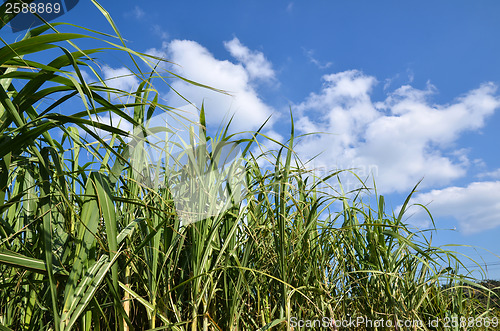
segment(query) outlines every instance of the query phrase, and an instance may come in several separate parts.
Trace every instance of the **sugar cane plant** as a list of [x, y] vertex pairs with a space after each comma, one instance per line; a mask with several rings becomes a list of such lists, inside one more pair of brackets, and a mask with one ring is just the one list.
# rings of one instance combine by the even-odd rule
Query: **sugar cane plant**
[[[351, 192], [338, 191], [341, 170], [319, 178], [306, 167], [294, 153], [295, 135], [292, 122], [288, 143], [275, 142], [276, 150], [260, 150], [262, 140], [273, 140], [257, 130], [249, 135], [229, 134], [228, 128], [211, 136], [205, 125], [205, 110], [201, 107], [198, 122], [189, 124], [187, 139], [164, 144], [156, 137], [176, 134], [170, 126], [154, 126], [150, 119], [160, 114], [182, 117], [180, 112], [162, 104], [153, 83], [168, 84], [169, 79], [183, 79], [202, 88], [211, 88], [158, 69], [159, 59], [127, 47], [108, 13], [96, 1], [92, 1], [113, 27], [114, 36], [79, 27], [80, 33], [63, 31], [70, 25], [49, 23], [28, 31], [22, 40], [10, 43], [2, 39], [0, 54], [0, 330], [245, 330], [296, 329], [293, 321], [323, 319], [340, 320], [358, 317], [394, 322], [409, 320], [424, 322], [420, 325], [398, 329], [443, 329], [442, 321], [437, 327], [427, 325], [430, 319], [499, 317], [490, 302], [495, 292], [473, 282], [454, 252], [432, 246], [425, 232], [413, 232], [404, 221], [413, 190], [398, 214], [386, 210], [383, 196], [376, 196], [375, 206], [362, 202], [368, 190], [361, 179], [359, 189]], [[97, 56], [103, 52], [119, 52], [128, 55], [140, 84], [132, 93], [107, 86], [100, 74]], [[221, 180], [219, 171], [227, 155], [238, 149], [240, 163], [231, 163]], [[14, 16], [5, 12], [5, 4], [0, 7], [0, 31]], [[130, 124], [136, 129], [130, 133], [102, 118]], [[77, 42], [85, 38], [100, 46], [81, 50]], [[159, 149], [160, 158], [148, 159], [147, 146]], [[472, 293], [481, 292], [481, 303]], [[360, 326], [351, 329], [378, 329]]]

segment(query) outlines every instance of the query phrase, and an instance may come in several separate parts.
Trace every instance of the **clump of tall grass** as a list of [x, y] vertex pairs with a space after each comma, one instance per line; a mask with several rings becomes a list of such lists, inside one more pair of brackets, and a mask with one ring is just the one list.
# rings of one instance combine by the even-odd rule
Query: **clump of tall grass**
[[[65, 26], [53, 24], [33, 29], [21, 40], [0, 48], [0, 237], [0, 328], [7, 330], [130, 330], [134, 329], [205, 330], [292, 329], [294, 320], [366, 318], [393, 322], [409, 320], [427, 321], [438, 318], [440, 330], [446, 318], [487, 318], [492, 312], [488, 300], [479, 301], [469, 295], [472, 288], [489, 299], [494, 293], [460, 274], [460, 262], [455, 253], [432, 246], [423, 232], [413, 232], [404, 222], [411, 194], [397, 215], [385, 209], [384, 197], [375, 195], [377, 202], [374, 206], [361, 202], [360, 195], [335, 193], [320, 188], [336, 180], [338, 172], [319, 177], [306, 170], [293, 150], [296, 138], [292, 126], [288, 142], [267, 153], [256, 153], [252, 146], [266, 137], [258, 131], [251, 137], [239, 138], [224, 131], [212, 138], [206, 131], [204, 108], [200, 110], [199, 130], [184, 147], [188, 167], [173, 171], [163, 164], [156, 164], [154, 178], [147, 167], [136, 167], [143, 156], [141, 148], [131, 148], [134, 135], [96, 120], [97, 115], [113, 114], [146, 132], [148, 122], [156, 113], [176, 111], [160, 103], [152, 82], [161, 78], [153, 65], [160, 59], [136, 52], [101, 35], [106, 47], [80, 51], [71, 41], [88, 35], [55, 31]], [[196, 181], [185, 172], [194, 169], [200, 175], [210, 174], [223, 155], [223, 145], [241, 146], [244, 168], [245, 190], [225, 208], [217, 208], [197, 222], [184, 222], [177, 203], [181, 197], [176, 191], [189, 177], [190, 192], [199, 191]], [[136, 75], [142, 82], [133, 94], [107, 87], [90, 55], [110, 48], [125, 52], [134, 60], [150, 66], [150, 72]], [[203, 195], [192, 205], [202, 211], [218, 202], [231, 187], [226, 185], [213, 194]], [[74, 99], [81, 107], [70, 115], [57, 114], [54, 110]], [[57, 57], [46, 63], [37, 63], [37, 55], [49, 49], [59, 51]], [[99, 84], [91, 84], [83, 78], [82, 69], [93, 71]], [[129, 96], [133, 101], [125, 104], [107, 98], [105, 94]], [[110, 140], [103, 139], [96, 129], [110, 133]], [[272, 168], [262, 168], [262, 159], [272, 163]], [[193, 144], [196, 137], [207, 144]], [[70, 41], [71, 51], [61, 45]], [[2, 6], [0, 16], [7, 17]], [[367, 190], [360, 181], [360, 191]], [[139, 142], [148, 145], [147, 138]], [[108, 17], [104, 9], [95, 4]]]

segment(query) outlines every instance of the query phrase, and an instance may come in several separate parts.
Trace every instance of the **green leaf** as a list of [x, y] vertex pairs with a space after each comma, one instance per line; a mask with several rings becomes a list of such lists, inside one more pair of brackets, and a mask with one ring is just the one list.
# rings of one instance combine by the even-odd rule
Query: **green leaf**
[[113, 260], [109, 261], [108, 256], [103, 256], [90, 268], [85, 276], [81, 280], [74, 292], [72, 296], [68, 298], [69, 302], [71, 303], [61, 316], [61, 321], [60, 330], [70, 330], [91, 300], [108, 272], [120, 254], [116, 254]]
[[80, 34], [70, 33], [58, 33], [56, 34], [52, 34], [36, 36], [10, 44], [0, 48], [0, 65], [15, 57], [37, 52], [53, 48], [57, 46], [50, 43], [72, 40], [70, 39], [84, 38], [88, 38], [88, 36]]
[[[47, 272], [44, 261], [39, 259], [28, 257], [18, 253], [9, 251], [10, 250], [0, 249], [0, 263], [6, 264], [16, 268], [19, 268], [25, 270], [29, 270], [40, 273], [47, 274]], [[60, 267], [54, 266], [54, 273], [61, 275], [67, 276], [68, 272]]]

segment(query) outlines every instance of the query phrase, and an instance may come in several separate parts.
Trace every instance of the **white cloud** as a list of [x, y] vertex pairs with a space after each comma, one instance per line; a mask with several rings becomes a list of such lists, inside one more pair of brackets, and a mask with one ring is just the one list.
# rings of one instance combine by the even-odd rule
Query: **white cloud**
[[[95, 115], [91, 115], [90, 119], [91, 121], [107, 125], [132, 134], [133, 127], [132, 123], [127, 121], [115, 114], [111, 113], [105, 113], [103, 114]], [[87, 127], [101, 138], [109, 143], [110, 141], [111, 135], [110, 131], [99, 129], [95, 127], [87, 125]], [[80, 135], [84, 136], [88, 139], [93, 140], [83, 129], [79, 128]], [[130, 139], [127, 137], [122, 137], [126, 142]]]
[[415, 76], [413, 70], [408, 68], [406, 71], [407, 73], [408, 78], [408, 82], [411, 83], [414, 81]]
[[[403, 80], [405, 76], [401, 73], [398, 73], [393, 76], [394, 77], [388, 78], [387, 77], [384, 81], [384, 85], [383, 87], [384, 91], [389, 89], [389, 87], [397, 81], [399, 81]], [[406, 74], [406, 80], [405, 84], [411, 84], [414, 80], [414, 73], [412, 69], [408, 68], [407, 67]]]
[[128, 11], [123, 14], [125, 18], [130, 18], [132, 17], [138, 20], [142, 19], [145, 15], [145, 14], [144, 10], [140, 7], [136, 5], [134, 8]]
[[[88, 72], [84, 70], [80, 70], [80, 73], [85, 83], [90, 84], [95, 82], [96, 80], [96, 78], [95, 78], [88, 73]], [[71, 75], [71, 77], [75, 79], [78, 82], [80, 82], [80, 79], [75, 71], [70, 71]], [[68, 76], [69, 78], [69, 75]]]
[[[500, 181], [489, 181], [485, 182], [474, 182], [465, 187], [449, 187], [439, 190], [433, 190], [427, 193], [418, 194], [410, 201], [414, 204], [424, 204], [428, 209], [436, 222], [436, 228], [443, 228], [439, 223], [439, 218], [452, 217], [458, 221], [459, 230], [467, 234], [477, 233], [500, 226]], [[416, 206], [409, 209], [408, 214], [415, 213], [409, 220], [412, 223], [427, 227], [431, 225], [428, 217], [421, 208]]]
[[150, 61], [150, 65], [152, 65], [152, 67], [148, 69], [152, 71], [153, 67], [154, 67], [156, 71], [162, 74], [162, 71], [168, 70], [170, 66], [170, 65], [169, 61], [167, 52], [168, 42], [164, 41], [161, 48], [153, 48], [147, 49], [144, 53], [164, 60], [166, 61], [158, 61], [154, 59], [149, 58], [146, 60]]
[[145, 16], [145, 12], [138, 6], [136, 5], [133, 10], [133, 14], [136, 19], [140, 19], [144, 17]]
[[497, 169], [489, 172], [483, 172], [478, 174], [476, 177], [481, 178], [485, 178], [500, 179], [500, 168]]
[[477, 130], [484, 126], [486, 118], [500, 106], [500, 102], [496, 95], [496, 86], [490, 83], [484, 84], [477, 89], [470, 91], [450, 104], [442, 105], [433, 105], [427, 100], [437, 89], [429, 84], [425, 90], [420, 90], [407, 85], [401, 87], [388, 96], [384, 101], [375, 103], [369, 98], [377, 80], [358, 71], [352, 70], [324, 76], [325, 83], [319, 93], [311, 93], [307, 99], [296, 107], [299, 112], [297, 127], [301, 132], [325, 132], [330, 134], [307, 137], [298, 144], [297, 150], [302, 157], [309, 158], [323, 152], [315, 164], [330, 169], [355, 167], [365, 169], [377, 169], [376, 185], [380, 192], [408, 191], [423, 177], [422, 188], [437, 185], [445, 185], [456, 179], [465, 175], [469, 163], [465, 151], [448, 152], [461, 133], [472, 130]]
[[161, 58], [166, 59], [167, 55], [166, 51], [165, 50], [168, 45], [168, 43], [164, 42], [162, 44], [162, 48], [160, 49], [155, 48], [151, 48], [145, 51], [145, 54], [147, 54]]
[[263, 53], [256, 51], [252, 51], [241, 43], [236, 37], [231, 40], [223, 43], [227, 51], [228, 50], [233, 57], [243, 64], [251, 79], [258, 79], [271, 80], [275, 78], [275, 73], [270, 62], [265, 58]]
[[108, 66], [103, 66], [102, 70], [106, 85], [113, 88], [119, 89], [126, 92], [131, 92], [136, 90], [139, 84], [138, 78], [128, 69], [124, 67], [114, 69]]
[[314, 50], [308, 50], [304, 49], [305, 54], [309, 60], [309, 61], [315, 65], [320, 69], [326, 69], [330, 67], [334, 63], [330, 62], [322, 63], [314, 57]]
[[[252, 83], [252, 79], [267, 77], [271, 74], [267, 69], [260, 72], [255, 69], [250, 69], [253, 59], [251, 55], [246, 67], [241, 64], [236, 64], [226, 60], [218, 60], [205, 48], [196, 42], [188, 40], [173, 40], [166, 45], [166, 52], [169, 60], [180, 65], [171, 66], [170, 70], [193, 81], [227, 91], [232, 95], [224, 94], [195, 86], [180, 80], [173, 82], [170, 86], [198, 107], [204, 102], [206, 113], [207, 124], [218, 126], [222, 123], [227, 122], [232, 115], [234, 116], [231, 126], [232, 131], [238, 131], [253, 130], [257, 128], [273, 113], [273, 109], [260, 99]], [[171, 92], [166, 96], [172, 106], [179, 107], [186, 102], [175, 93]]]
[[152, 27], [153, 33], [160, 37], [160, 39], [165, 40], [166, 40], [169, 38], [169, 34], [165, 31], [163, 29], [160, 25], [156, 24], [153, 24]]
[[[136, 91], [139, 84], [139, 79], [128, 69], [124, 67], [118, 68], [112, 68], [108, 66], [102, 66], [102, 75], [106, 85], [112, 88], [118, 89], [126, 93], [130, 93]], [[132, 132], [132, 124], [113, 113], [102, 113], [98, 115], [92, 115], [89, 119], [95, 122], [105, 124], [117, 128], [126, 132]], [[118, 102], [130, 102], [134, 97], [126, 94], [118, 93], [111, 93], [111, 99], [118, 99]], [[107, 131], [94, 128], [90, 126], [87, 126], [103, 139], [109, 139], [112, 135]], [[94, 81], [87, 72], [82, 72], [82, 74], [87, 83]], [[80, 134], [85, 135], [85, 133], [80, 129]], [[112, 100], [112, 102], [117, 102], [117, 100]]]

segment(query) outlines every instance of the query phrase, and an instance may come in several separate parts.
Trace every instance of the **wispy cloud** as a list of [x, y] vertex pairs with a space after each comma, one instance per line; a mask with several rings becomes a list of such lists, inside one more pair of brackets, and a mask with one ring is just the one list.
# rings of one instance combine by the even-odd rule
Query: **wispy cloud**
[[304, 49], [303, 50], [309, 61], [315, 65], [320, 69], [326, 69], [332, 66], [334, 64], [331, 62], [325, 62], [323, 63], [318, 60], [314, 57], [314, 50], [310, 50]]
[[[404, 79], [400, 73], [396, 73], [393, 77], [385, 79], [383, 88], [384, 90], [388, 90], [391, 85], [399, 80], [403, 80]], [[414, 80], [414, 73], [412, 69], [408, 68], [406, 71], [406, 80], [405, 84], [411, 84]]]
[[500, 179], [500, 168], [497, 169], [489, 172], [484, 172], [480, 173], [475, 177], [482, 178], [487, 178], [496, 179]]
[[152, 27], [153, 33], [158, 36], [161, 40], [165, 40], [169, 39], [169, 35], [161, 26], [157, 24], [153, 24]]
[[129, 11], [124, 14], [125, 17], [128, 18], [132, 17], [138, 20], [143, 19], [141, 18], [145, 17], [145, 13], [143, 9], [140, 7], [136, 5], [133, 9]]

